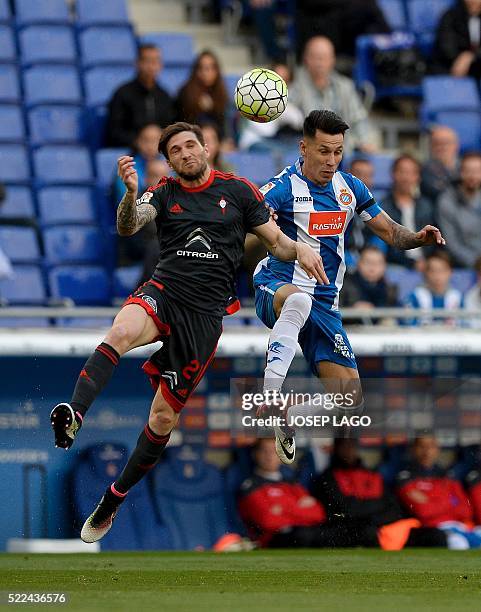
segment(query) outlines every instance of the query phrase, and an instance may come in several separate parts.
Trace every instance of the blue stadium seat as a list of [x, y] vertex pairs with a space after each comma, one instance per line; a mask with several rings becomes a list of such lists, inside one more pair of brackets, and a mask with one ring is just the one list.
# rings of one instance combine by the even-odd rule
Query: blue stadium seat
[[123, 299], [128, 297], [139, 285], [139, 281], [142, 271], [142, 266], [130, 266], [116, 269], [114, 272], [113, 283], [113, 293], [114, 297]]
[[89, 147], [93, 151], [94, 151], [102, 147], [105, 139], [105, 132], [107, 120], [107, 106], [94, 106], [85, 108], [82, 118], [82, 130], [83, 140]]
[[47, 145], [38, 149], [33, 152], [33, 159], [35, 175], [37, 180], [43, 183], [54, 184], [67, 184], [71, 183], [78, 184], [91, 182], [93, 178], [90, 156], [88, 150], [82, 146], [60, 146]]
[[0, 219], [33, 219], [35, 216], [35, 211], [32, 194], [30, 188], [23, 186], [10, 185], [6, 190], [6, 197], [0, 208]]
[[158, 80], [160, 86], [166, 90], [172, 97], [176, 97], [180, 89], [185, 83], [189, 77], [190, 73], [190, 68], [184, 67], [164, 67]]
[[83, 187], [55, 186], [43, 188], [38, 190], [37, 194], [39, 209], [39, 219], [42, 226], [51, 225], [75, 223], [80, 224], [95, 224], [97, 221], [91, 188]]
[[39, 64], [44, 63], [75, 63], [76, 59], [76, 49], [74, 36], [71, 27], [67, 26], [32, 26], [22, 29], [19, 33], [20, 58], [23, 65]]
[[431, 52], [438, 24], [442, 16], [453, 4], [455, 0], [407, 0], [407, 9], [409, 30], [415, 34], [422, 50], [427, 54]]
[[82, 64], [85, 68], [97, 65], [108, 64], [106, 65], [135, 63], [137, 52], [135, 39], [130, 27], [94, 27], [83, 30], [79, 35], [79, 40]]
[[5, 64], [0, 64], [0, 102], [5, 103], [16, 103], [20, 101], [20, 88], [16, 66]]
[[11, 19], [9, 0], [0, 0], [0, 23], [9, 23]]
[[69, 12], [66, 0], [15, 0], [16, 21], [18, 26], [22, 26], [34, 24], [68, 24], [70, 20]]
[[25, 139], [25, 127], [21, 107], [14, 105], [0, 105], [0, 142], [22, 143]]
[[0, 25], [0, 62], [15, 62], [16, 58], [16, 54], [15, 43], [12, 29], [6, 25]]
[[50, 326], [50, 321], [48, 318], [38, 317], [0, 317], [0, 328], [16, 328], [20, 329], [25, 328], [45, 328]]
[[406, 85], [402, 83], [390, 86], [382, 86], [378, 81], [373, 60], [373, 55], [376, 50], [384, 50], [386, 51], [404, 49], [412, 49], [416, 47], [416, 40], [413, 34], [408, 32], [396, 32], [390, 35], [385, 34], [381, 35], [365, 35], [359, 36], [356, 40], [356, 62], [353, 75], [357, 86], [361, 87], [367, 82], [373, 85], [378, 99], [393, 96], [399, 96], [420, 97], [422, 88], [418, 85]]
[[173, 549], [181, 550], [210, 549], [221, 536], [228, 532], [228, 520], [225, 507], [224, 485], [221, 474], [217, 467], [204, 462], [201, 449], [185, 445], [180, 448], [170, 448], [166, 454], [166, 460], [161, 462], [153, 472], [154, 486], [154, 501], [170, 534]]
[[436, 123], [450, 127], [458, 134], [460, 145], [462, 151], [475, 150], [479, 150], [481, 146], [481, 114], [477, 111], [452, 111], [439, 112], [436, 116]]
[[77, 25], [82, 28], [97, 25], [130, 25], [127, 4], [126, 0], [103, 0], [99, 3], [98, 0], [77, 0]]
[[24, 71], [23, 74], [26, 105], [45, 104], [82, 104], [82, 96], [79, 78], [77, 68], [73, 66], [47, 65], [37, 65]]
[[422, 85], [423, 104], [421, 114], [424, 122], [436, 120], [436, 114], [442, 111], [478, 111], [480, 108], [480, 98], [476, 82], [474, 79], [468, 77], [462, 78], [447, 76], [432, 76], [424, 78]]
[[30, 144], [34, 146], [58, 143], [56, 144], [75, 143], [82, 141], [83, 131], [83, 109], [77, 106], [55, 105], [50, 106], [45, 105], [35, 107], [28, 112], [28, 119], [30, 134]]
[[55, 265], [68, 264], [76, 262], [84, 264], [99, 264], [103, 262], [105, 252], [102, 234], [98, 228], [94, 226], [64, 225], [44, 228], [43, 237], [46, 263], [49, 265]]
[[277, 173], [277, 168], [273, 159], [269, 153], [230, 152], [224, 155], [225, 160], [234, 166], [236, 173], [240, 176], [248, 179], [257, 185], [261, 186], [264, 184]]
[[66, 317], [62, 318], [57, 318], [55, 321], [56, 326], [79, 329], [87, 329], [96, 330], [104, 328], [110, 328], [112, 324], [113, 319], [104, 317], [81, 317], [69, 318]]
[[451, 281], [451, 285], [459, 290], [463, 294], [469, 290], [476, 282], [476, 276], [474, 270], [460, 269], [455, 269], [452, 276]]
[[224, 76], [224, 82], [225, 86], [229, 99], [233, 99], [235, 88], [238, 82], [242, 75], [238, 74], [228, 74]]
[[145, 34], [141, 36], [140, 43], [153, 44], [161, 50], [163, 64], [167, 67], [190, 67], [194, 60], [195, 56], [192, 36], [190, 34], [174, 32], [156, 32]]
[[40, 251], [36, 231], [30, 227], [5, 226], [0, 228], [0, 244], [2, 249], [13, 264], [20, 263], [38, 263], [40, 256]]
[[368, 156], [374, 167], [374, 185], [376, 190], [388, 190], [391, 186], [392, 181], [391, 172], [391, 168], [394, 161], [395, 157], [387, 154], [376, 154]]
[[131, 80], [136, 72], [130, 64], [123, 66], [112, 66], [98, 67], [85, 71], [84, 76], [86, 103], [87, 106], [106, 105], [111, 98], [113, 93], [117, 89], [123, 84]]
[[407, 28], [406, 12], [405, 7], [404, 0], [378, 0], [378, 4], [382, 11], [389, 25], [392, 30], [406, 30]]
[[52, 268], [49, 272], [49, 282], [52, 296], [59, 299], [66, 298], [72, 299], [76, 304], [83, 305], [109, 305], [110, 301], [110, 285], [109, 276], [105, 268], [98, 266], [89, 266], [74, 265], [70, 266], [59, 266]]
[[22, 145], [10, 144], [8, 145], [0, 145], [0, 182], [9, 183], [24, 183], [30, 181], [30, 168], [26, 148]]
[[126, 149], [120, 148], [107, 148], [99, 150], [95, 154], [95, 167], [98, 184], [104, 187], [110, 187], [114, 179], [117, 169], [117, 163], [118, 157], [127, 153]]
[[[152, 501], [148, 479], [143, 479], [131, 491], [116, 519], [113, 528], [101, 541], [102, 550], [171, 549], [167, 529], [158, 520]], [[128, 448], [116, 443], [105, 443], [101, 445], [89, 447], [84, 450], [72, 474], [72, 491], [77, 524], [81, 525], [106, 489], [119, 474], [128, 458]]]
[[11, 304], [24, 305], [40, 305], [45, 303], [47, 298], [47, 293], [43, 278], [42, 271], [39, 266], [27, 265], [17, 265], [13, 267], [14, 274], [14, 278], [0, 280], [0, 296], [5, 299]]
[[386, 280], [390, 283], [397, 286], [398, 290], [398, 297], [400, 302], [403, 302], [414, 289], [423, 282], [422, 276], [419, 272], [398, 266], [388, 266], [386, 270]]

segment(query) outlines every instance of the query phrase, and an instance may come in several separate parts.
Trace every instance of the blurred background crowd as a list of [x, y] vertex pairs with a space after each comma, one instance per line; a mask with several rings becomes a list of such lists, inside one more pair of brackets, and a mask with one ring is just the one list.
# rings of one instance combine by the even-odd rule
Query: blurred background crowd
[[[479, 91], [481, 72], [481, 0], [188, 0], [178, 3], [161, 0], [105, 0], [100, 8], [91, 0], [0, 0], [0, 300], [3, 305], [73, 302], [77, 304], [106, 305], [121, 299], [150, 274], [158, 256], [154, 225], [145, 227], [137, 236], [118, 238], [115, 231], [115, 209], [124, 189], [114, 172], [118, 154], [133, 153], [142, 189], [169, 174], [169, 167], [156, 150], [162, 128], [177, 119], [201, 124], [209, 148], [212, 167], [235, 172], [260, 185], [297, 159], [302, 119], [313, 108], [329, 108], [339, 113], [350, 125], [342, 168], [361, 178], [392, 218], [414, 230], [428, 223], [439, 225], [448, 243], [441, 253], [426, 248], [399, 253], [371, 235], [356, 221], [348, 239], [348, 274], [341, 304], [348, 307], [481, 308], [481, 110]], [[256, 65], [270, 66], [283, 76], [289, 87], [289, 106], [280, 119], [267, 125], [242, 120], [233, 108], [233, 89], [241, 73]], [[239, 277], [239, 295], [247, 305], [252, 297], [250, 274], [263, 253], [259, 244], [251, 244]], [[411, 319], [410, 324], [438, 323], [432, 319]]]

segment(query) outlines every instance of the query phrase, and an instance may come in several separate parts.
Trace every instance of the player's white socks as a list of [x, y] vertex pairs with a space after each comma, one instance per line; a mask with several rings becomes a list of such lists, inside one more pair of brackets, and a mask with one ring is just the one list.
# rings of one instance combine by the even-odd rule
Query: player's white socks
[[312, 306], [312, 298], [306, 293], [297, 292], [288, 296], [283, 305], [280, 315], [275, 324], [270, 335], [267, 356], [267, 363], [264, 374], [264, 392], [273, 390], [280, 391], [297, 349], [298, 338], [300, 331], [308, 319]]

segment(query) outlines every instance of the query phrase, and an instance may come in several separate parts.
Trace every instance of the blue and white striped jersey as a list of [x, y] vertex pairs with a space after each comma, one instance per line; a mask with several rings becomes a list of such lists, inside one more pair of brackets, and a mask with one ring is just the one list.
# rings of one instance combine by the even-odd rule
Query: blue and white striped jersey
[[333, 309], [338, 309], [339, 292], [342, 287], [345, 270], [345, 236], [356, 212], [365, 223], [381, 213], [381, 209], [366, 186], [358, 179], [350, 174], [338, 171], [326, 186], [321, 186], [312, 182], [302, 174], [302, 157], [295, 164], [285, 169], [260, 189], [268, 205], [277, 211], [278, 218], [277, 223], [285, 234], [295, 241], [307, 243], [320, 253], [326, 273], [331, 283], [327, 286], [319, 285], [315, 279], [309, 279], [297, 262], [284, 262], [271, 255], [261, 261], [256, 270], [255, 275], [269, 272], [282, 281], [292, 283], [313, 296], [330, 301]]

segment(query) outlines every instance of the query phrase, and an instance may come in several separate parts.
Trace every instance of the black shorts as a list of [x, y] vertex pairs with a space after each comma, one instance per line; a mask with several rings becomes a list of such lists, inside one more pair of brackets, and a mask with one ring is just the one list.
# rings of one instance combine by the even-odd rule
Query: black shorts
[[164, 345], [144, 363], [143, 370], [148, 375], [155, 392], [160, 385], [163, 397], [176, 412], [180, 412], [189, 397], [202, 378], [209, 364], [213, 359], [222, 330], [222, 318], [203, 314], [189, 309], [167, 297], [163, 290], [163, 285], [152, 280], [139, 287], [123, 304], [137, 304], [143, 307], [156, 324], [160, 335], [153, 341], [162, 340]]

